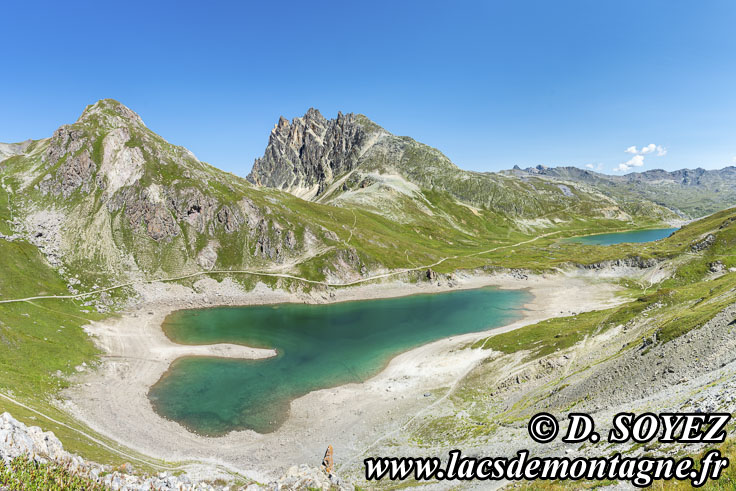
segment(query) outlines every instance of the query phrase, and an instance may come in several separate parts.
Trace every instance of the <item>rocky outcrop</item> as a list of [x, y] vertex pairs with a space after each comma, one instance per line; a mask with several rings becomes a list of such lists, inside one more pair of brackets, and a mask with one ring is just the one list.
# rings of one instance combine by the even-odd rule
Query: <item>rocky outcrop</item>
[[340, 249], [336, 251], [330, 264], [322, 269], [322, 272], [328, 281], [343, 281], [351, 279], [356, 279], [367, 276], [369, 272], [368, 268], [364, 263], [356, 249], [352, 247], [348, 249]]
[[297, 243], [296, 235], [295, 234], [293, 230], [289, 230], [286, 232], [285, 239], [285, 244], [288, 248], [292, 250], [296, 247]]
[[207, 491], [217, 489], [205, 483], [195, 483], [185, 475], [175, 476], [164, 472], [154, 476], [139, 476], [123, 473], [110, 467], [87, 461], [78, 456], [65, 451], [62, 444], [52, 432], [43, 432], [39, 427], [29, 427], [13, 418], [8, 412], [0, 414], [0, 461], [9, 462], [15, 458], [25, 456], [39, 463], [47, 463], [52, 462], [65, 466], [69, 471], [114, 490], [126, 489], [131, 490], [170, 490]]
[[[271, 227], [266, 219], [261, 219], [256, 230], [256, 242], [253, 255], [264, 259], [277, 260], [281, 258], [283, 248], [280, 239], [281, 232], [280, 228]], [[271, 233], [272, 228], [274, 233]]]
[[79, 188], [86, 192], [90, 190], [96, 170], [96, 165], [90, 154], [91, 143], [84, 131], [65, 125], [56, 130], [42, 159], [47, 169], [52, 170], [58, 165], [54, 172], [47, 174], [38, 185], [40, 190], [46, 194], [62, 195], [66, 198]]
[[61, 266], [63, 256], [61, 234], [61, 228], [64, 218], [64, 214], [57, 210], [51, 209], [47, 209], [27, 214], [23, 222], [17, 224], [17, 229], [23, 233], [18, 235], [23, 237], [38, 248], [52, 266]]
[[229, 206], [225, 205], [220, 210], [217, 215], [217, 220], [224, 228], [226, 233], [231, 233], [237, 231], [244, 222], [243, 217], [235, 209], [231, 209]]
[[213, 198], [204, 194], [198, 188], [188, 188], [175, 193], [170, 193], [167, 202], [174, 212], [177, 221], [186, 223], [199, 233], [204, 233], [208, 231], [208, 227], [213, 221], [217, 212], [218, 202]]
[[652, 258], [648, 259], [644, 259], [637, 256], [620, 259], [603, 261], [595, 263], [582, 265], [577, 266], [584, 269], [590, 269], [595, 270], [617, 268], [625, 267], [630, 268], [645, 269], [653, 267], [657, 265], [658, 261]]
[[0, 414], [0, 460], [7, 462], [19, 456], [30, 455], [42, 463], [52, 460], [62, 459], [68, 456], [63, 450], [61, 442], [50, 432], [44, 432], [38, 427], [27, 427], [13, 418], [8, 412]]
[[98, 187], [105, 190], [105, 197], [111, 196], [122, 187], [133, 185], [138, 182], [144, 173], [145, 161], [144, 151], [141, 147], [130, 145], [132, 137], [131, 129], [127, 127], [120, 127], [109, 131], [102, 140], [101, 147], [101, 164], [96, 179]]
[[345, 114], [339, 113], [336, 119], [327, 120], [317, 109], [310, 108], [305, 115], [290, 122], [282, 117], [272, 131], [264, 156], [255, 161], [252, 171], [247, 177], [250, 182], [260, 185], [287, 190], [295, 194], [311, 198], [322, 194], [334, 178], [352, 170], [355, 166], [363, 148], [368, 139], [368, 133], [353, 113]]
[[[310, 489], [331, 490], [339, 491], [356, 489], [355, 487], [344, 482], [333, 474], [328, 475], [320, 468], [316, 468], [305, 465], [291, 467], [288, 471], [286, 475], [270, 484], [267, 489], [286, 490], [293, 491]], [[254, 486], [253, 489], [262, 489]]]
[[713, 262], [708, 263], [708, 267], [710, 272], [713, 273], [721, 273], [725, 272], [726, 268], [722, 261], [718, 260]]
[[261, 216], [257, 207], [249, 200], [245, 199], [238, 203], [246, 209], [245, 216], [238, 205], [223, 205], [214, 197], [206, 195], [196, 188], [190, 188], [179, 190], [151, 186], [141, 190], [136, 187], [125, 187], [107, 203], [108, 211], [114, 213], [121, 209], [125, 209], [125, 214], [133, 228], [144, 227], [149, 236], [158, 241], [172, 238], [180, 234], [180, 223], [189, 225], [200, 234], [214, 235], [217, 227], [229, 234], [239, 231], [246, 223], [251, 229], [256, 227], [255, 219]]
[[69, 471], [113, 490], [148, 490], [207, 491], [237, 489], [244, 489], [248, 491], [269, 490], [337, 489], [342, 490], [355, 489], [352, 485], [344, 484], [337, 476], [326, 474], [322, 469], [305, 465], [291, 467], [285, 475], [265, 486], [254, 484], [240, 487], [229, 485], [220, 485], [214, 486], [204, 482], [197, 482], [185, 474], [175, 475], [165, 471], [153, 476], [131, 474], [132, 467], [129, 463], [117, 469], [85, 460], [78, 456], [65, 451], [61, 442], [52, 432], [45, 432], [37, 427], [29, 427], [13, 418], [8, 412], [0, 414], [0, 462], [8, 463], [17, 457], [26, 457], [41, 464], [54, 463], [65, 466]]
[[122, 190], [108, 203], [108, 210], [113, 213], [123, 208], [131, 227], [135, 228], [144, 227], [148, 235], [156, 241], [167, 239], [178, 235], [180, 230], [174, 218], [161, 197], [158, 188], [152, 186], [141, 190], [135, 187], [128, 187]]
[[713, 234], [708, 234], [705, 238], [691, 245], [691, 250], [694, 252], [699, 252], [704, 250], [710, 247], [714, 243], [716, 239]]
[[211, 270], [215, 266], [217, 259], [217, 251], [220, 245], [215, 241], [210, 241], [206, 247], [198, 254], [197, 258], [197, 262], [203, 269], [207, 270]]

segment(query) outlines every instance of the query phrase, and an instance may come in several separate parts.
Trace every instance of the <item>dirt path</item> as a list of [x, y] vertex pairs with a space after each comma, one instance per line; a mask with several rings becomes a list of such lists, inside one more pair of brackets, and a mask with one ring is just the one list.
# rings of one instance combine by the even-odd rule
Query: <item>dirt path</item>
[[0, 300], [0, 304], [24, 302], [35, 300], [52, 299], [76, 299], [88, 297], [105, 292], [135, 285], [177, 281], [206, 275], [219, 274], [245, 274], [257, 276], [272, 277], [297, 280], [302, 282], [330, 287], [340, 287], [353, 286], [376, 280], [416, 271], [430, 269], [451, 259], [476, 256], [506, 248], [515, 247], [535, 241], [541, 238], [560, 233], [559, 231], [541, 235], [529, 240], [507, 245], [495, 247], [487, 250], [460, 256], [451, 256], [445, 257], [429, 265], [407, 268], [359, 279], [349, 282], [336, 283], [308, 279], [291, 274], [245, 270], [218, 270], [202, 271], [175, 277], [136, 281], [124, 283], [84, 293], [68, 295], [57, 295], [35, 296], [17, 299]]

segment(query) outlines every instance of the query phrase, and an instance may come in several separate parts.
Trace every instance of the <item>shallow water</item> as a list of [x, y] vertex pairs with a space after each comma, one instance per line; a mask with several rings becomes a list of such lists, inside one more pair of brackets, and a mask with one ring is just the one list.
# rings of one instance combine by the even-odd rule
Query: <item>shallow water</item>
[[665, 238], [678, 229], [676, 228], [667, 228], [663, 229], [654, 229], [592, 235], [571, 238], [566, 240], [589, 245], [613, 245], [621, 243], [642, 243], [655, 241]]
[[174, 362], [165, 376], [151, 388], [149, 396], [157, 413], [201, 434], [218, 435], [237, 429], [250, 429], [263, 433], [275, 430], [287, 418], [290, 401], [311, 391], [364, 380], [376, 374], [397, 354], [425, 343], [458, 334], [480, 331], [509, 324], [522, 316], [522, 305], [532, 297], [524, 290], [504, 290], [488, 287], [479, 289], [387, 299], [319, 305], [287, 304], [177, 311], [164, 321], [164, 331], [174, 341], [186, 344], [235, 343], [264, 348], [276, 348], [278, 356], [263, 360], [242, 360], [196, 357], [182, 358]]

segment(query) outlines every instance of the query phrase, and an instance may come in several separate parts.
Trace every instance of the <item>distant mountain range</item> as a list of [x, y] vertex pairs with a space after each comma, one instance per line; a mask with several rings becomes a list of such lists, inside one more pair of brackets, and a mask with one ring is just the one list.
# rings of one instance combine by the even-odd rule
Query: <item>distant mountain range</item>
[[49, 139], [0, 145], [1, 214], [0, 231], [5, 237], [24, 238], [39, 247], [48, 261], [68, 277], [73, 274], [83, 285], [106, 284], [116, 278], [136, 278], [213, 269], [267, 268], [317, 278], [356, 279], [373, 271], [402, 266], [405, 259], [395, 251], [415, 250], [430, 261], [451, 245], [471, 248], [506, 237], [558, 231], [622, 229], [655, 226], [716, 211], [734, 203], [734, 167], [718, 171], [653, 171], [616, 178], [574, 168], [535, 168], [488, 174], [461, 170], [438, 150], [407, 137], [393, 135], [361, 114], [341, 114], [329, 120], [314, 109], [291, 121], [281, 118], [272, 130], [263, 158], [258, 158], [246, 180], [200, 161], [184, 147], [172, 145], [145, 126], [140, 116], [119, 102], [107, 99], [87, 107], [75, 123], [59, 127]]
[[523, 178], [527, 176], [545, 176], [589, 184], [612, 196], [640, 197], [667, 207], [689, 218], [697, 218], [736, 205], [736, 167], [731, 166], [718, 170], [706, 170], [701, 168], [670, 171], [657, 169], [617, 176], [603, 174], [575, 167], [549, 167], [539, 166], [522, 169], [517, 166], [512, 170], [503, 173]]

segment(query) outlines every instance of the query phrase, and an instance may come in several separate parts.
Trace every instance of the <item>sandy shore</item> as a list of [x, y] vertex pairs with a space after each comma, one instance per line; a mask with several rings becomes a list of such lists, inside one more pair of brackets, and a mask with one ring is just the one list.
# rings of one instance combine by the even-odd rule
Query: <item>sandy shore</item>
[[[246, 294], [230, 281], [199, 280], [193, 290], [174, 284], [145, 285], [141, 291], [143, 302], [134, 310], [117, 319], [88, 326], [88, 330], [105, 353], [101, 367], [93, 372], [80, 374], [79, 384], [65, 392], [64, 408], [97, 432], [141, 453], [168, 461], [195, 461], [224, 467], [263, 482], [280, 474], [291, 465], [303, 463], [317, 466], [328, 443], [333, 445], [337, 464], [359, 462], [359, 457], [377, 441], [400, 430], [412, 418], [443, 398], [453, 384], [489, 355], [488, 351], [465, 348], [468, 344], [489, 334], [508, 331], [547, 318], [606, 307], [618, 303], [614, 286], [571, 275], [533, 276], [525, 279], [504, 275], [478, 276], [456, 275], [452, 284], [413, 284], [398, 282], [374, 284], [313, 294], [298, 294], [271, 290], [262, 285]], [[249, 431], [239, 431], [215, 438], [197, 435], [155, 413], [147, 397], [148, 389], [156, 383], [176, 357], [194, 355], [255, 358], [273, 356], [273, 350], [253, 349], [235, 345], [183, 346], [172, 343], [161, 331], [161, 322], [173, 310], [221, 305], [248, 305], [287, 302], [321, 303], [380, 298], [490, 286], [508, 289], [528, 289], [534, 298], [526, 305], [523, 320], [490, 331], [454, 336], [425, 345], [396, 356], [384, 370], [368, 381], [312, 392], [292, 402], [289, 419], [277, 431], [264, 435]], [[205, 478], [208, 470], [198, 465], [196, 473]]]

